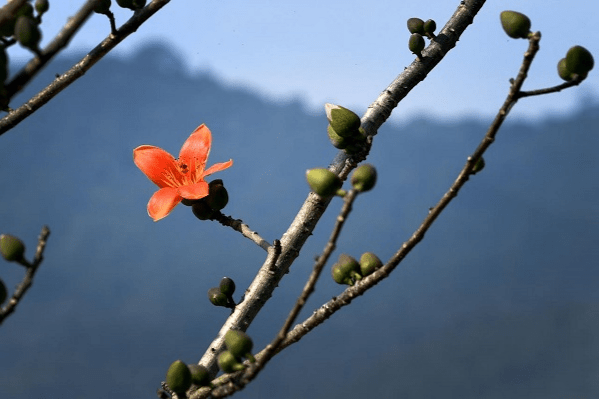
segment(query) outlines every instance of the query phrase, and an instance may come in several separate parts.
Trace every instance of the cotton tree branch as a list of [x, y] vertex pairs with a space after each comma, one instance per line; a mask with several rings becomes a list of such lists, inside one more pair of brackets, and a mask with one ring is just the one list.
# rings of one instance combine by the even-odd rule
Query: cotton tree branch
[[256, 231], [251, 230], [247, 224], [243, 223], [243, 221], [238, 219], [234, 219], [219, 212], [214, 219], [216, 220], [224, 226], [228, 226], [241, 233], [245, 237], [249, 239], [255, 243], [266, 251], [268, 251], [271, 246], [268, 242], [261, 237]]
[[50, 231], [48, 227], [44, 226], [41, 231], [39, 238], [35, 256], [32, 264], [25, 260], [21, 263], [27, 268], [26, 273], [24, 278], [15, 291], [8, 304], [4, 308], [0, 308], [0, 325], [4, 320], [4, 319], [14, 312], [20, 300], [25, 294], [32, 284], [34, 276], [43, 259], [43, 254]]
[[17, 74], [6, 84], [7, 93], [9, 98], [11, 98], [23, 89], [30, 80], [61, 50], [67, 47], [72, 38], [93, 12], [94, 7], [98, 0], [88, 0], [78, 12], [76, 15], [69, 19], [63, 28], [50, 44], [46, 48], [42, 50], [40, 57], [35, 57]]
[[[230, 329], [246, 330], [274, 290], [281, 278], [285, 275], [328, 205], [330, 200], [324, 200], [311, 192], [290, 226], [281, 239], [282, 251], [273, 271], [268, 265], [268, 258], [246, 292], [245, 299], [227, 320], [199, 363], [207, 367], [214, 376], [217, 372], [216, 357], [224, 349], [224, 334]], [[393, 109], [406, 94], [414, 87], [441, 61], [447, 52], [453, 48], [461, 35], [484, 4], [485, 0], [467, 0], [461, 2], [454, 14], [437, 36], [423, 52], [424, 57], [423, 61], [415, 61], [401, 73], [370, 107], [362, 119], [362, 126], [370, 136], [374, 135], [379, 127], [387, 120]], [[344, 151], [335, 158], [329, 169], [345, 178], [351, 170], [350, 161]], [[193, 393], [192, 398], [200, 398], [199, 394]]]
[[132, 33], [136, 31], [141, 25], [171, 0], [154, 0], [144, 8], [138, 11], [124, 24], [118, 29], [116, 35], [112, 33], [69, 70], [57, 78], [48, 86], [20, 107], [8, 113], [5, 117], [0, 120], [0, 135], [11, 129], [44, 105], [81, 76], [121, 42]]
[[[493, 142], [501, 126], [511, 109], [522, 96], [520, 90], [529, 70], [532, 61], [539, 48], [540, 33], [536, 32], [529, 39], [529, 47], [525, 54], [520, 70], [516, 79], [512, 80], [509, 92], [507, 97], [480, 144], [467, 160], [465, 165], [452, 185], [440, 200], [435, 207], [431, 208], [428, 214], [419, 227], [386, 264], [371, 275], [361, 280], [354, 286], [347, 289], [341, 294], [323, 305], [311, 316], [292, 330], [281, 345], [281, 349], [286, 347], [298, 341], [309, 332], [341, 308], [351, 303], [353, 299], [361, 295], [388, 276], [416, 245], [423, 239], [425, 234], [437, 218], [463, 187], [473, 173], [473, 167]], [[263, 351], [256, 356], [261, 355]]]

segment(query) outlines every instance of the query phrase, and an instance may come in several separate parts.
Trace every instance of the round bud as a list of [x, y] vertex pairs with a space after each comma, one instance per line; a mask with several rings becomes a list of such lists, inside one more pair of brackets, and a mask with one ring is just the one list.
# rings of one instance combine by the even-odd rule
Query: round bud
[[110, 13], [111, 0], [102, 0], [95, 4], [94, 11], [96, 13], [107, 15], [110, 15], [111, 11]]
[[375, 254], [370, 252], [365, 252], [361, 257], [359, 262], [360, 266], [361, 274], [363, 277], [367, 276], [371, 274], [376, 270], [383, 266], [382, 262]]
[[2, 305], [5, 301], [8, 295], [8, 293], [5, 285], [3, 281], [0, 278], [0, 305]]
[[35, 9], [39, 15], [40, 15], [48, 11], [49, 7], [49, 3], [48, 0], [36, 0], [35, 3]]
[[210, 301], [213, 305], [218, 306], [227, 307], [229, 303], [227, 296], [223, 293], [221, 291], [219, 287], [213, 287], [208, 290], [208, 297]]
[[222, 179], [218, 179], [209, 183], [209, 195], [205, 199], [206, 203], [212, 210], [219, 211], [224, 208], [227, 204], [229, 199], [227, 191], [222, 183]]
[[483, 157], [481, 156], [476, 163], [472, 169], [472, 173], [473, 175], [483, 170], [485, 166], [485, 162]]
[[424, 39], [422, 35], [418, 33], [414, 33], [410, 36], [409, 41], [409, 48], [411, 52], [417, 55], [420, 55], [421, 51], [425, 48], [425, 43]]
[[211, 380], [209, 371], [206, 367], [198, 364], [188, 364], [188, 368], [191, 374], [191, 381], [193, 385], [200, 386], [211, 386]]
[[171, 364], [167, 372], [166, 377], [166, 382], [171, 390], [178, 394], [184, 393], [190, 388], [191, 384], [191, 373], [187, 365], [181, 361], [177, 360]]
[[374, 186], [376, 182], [377, 176], [376, 169], [372, 165], [368, 164], [363, 164], [356, 168], [352, 175], [351, 180], [352, 185], [357, 191], [364, 192], [371, 190]]
[[530, 32], [531, 22], [529, 18], [525, 15], [521, 13], [513, 11], [503, 11], [500, 15], [501, 24], [504, 30], [509, 37], [517, 39], [518, 38], [527, 38]]
[[19, 8], [15, 15], [18, 19], [19, 16], [27, 16], [31, 18], [35, 17], [34, 16], [34, 9], [32, 5], [28, 2], [27, 2]]
[[333, 196], [342, 186], [342, 180], [334, 173], [324, 168], [319, 168], [315, 169], [307, 170], [306, 176], [308, 183], [313, 191], [321, 197], [325, 198]]
[[407, 20], [407, 24], [408, 30], [412, 33], [425, 34], [424, 27], [424, 22], [422, 19], [418, 18], [410, 18]]
[[348, 140], [338, 135], [335, 131], [329, 123], [327, 130], [328, 136], [333, 146], [339, 149], [344, 149], [346, 148], [348, 144]]
[[203, 197], [202, 199], [196, 202], [191, 205], [193, 214], [199, 219], [202, 220], [207, 220], [211, 218], [214, 212], [214, 211], [206, 202]]
[[234, 281], [230, 278], [226, 277], [222, 277], [219, 287], [220, 292], [226, 295], [227, 296], [232, 296], [235, 291], [235, 285]]
[[338, 284], [342, 284], [353, 285], [356, 281], [361, 279], [360, 270], [360, 266], [358, 262], [352, 257], [346, 254], [341, 254], [339, 257], [338, 262], [333, 265], [331, 271], [332, 277]]
[[27, 48], [36, 53], [39, 53], [39, 43], [41, 39], [41, 33], [35, 21], [31, 17], [25, 16], [21, 16], [17, 18], [15, 26], [14, 36], [21, 46]]
[[231, 373], [245, 369], [244, 365], [240, 363], [230, 351], [224, 351], [219, 355], [217, 360], [219, 367], [223, 372], [227, 373]]
[[330, 125], [337, 135], [346, 138], [356, 135], [361, 124], [359, 116], [352, 111], [341, 106], [328, 103], [325, 106], [326, 115]]
[[567, 69], [566, 64], [566, 58], [562, 58], [558, 63], [557, 68], [558, 74], [563, 80], [568, 81], [572, 80], [572, 73]]
[[570, 48], [566, 55], [566, 66], [569, 71], [576, 74], [580, 75], [584, 75], [594, 68], [594, 60], [592, 55], [586, 48], [577, 45]]
[[224, 341], [225, 339], [225, 344], [228, 350], [234, 357], [238, 358], [247, 357], [251, 362], [255, 362], [255, 359], [251, 353], [253, 347], [253, 343], [250, 337], [245, 333], [241, 331], [237, 330], [230, 330], [225, 334]]
[[0, 237], [0, 252], [6, 261], [21, 261], [23, 258], [25, 250], [25, 247], [22, 241], [18, 238], [11, 235], [3, 234]]
[[434, 32], [436, 29], [436, 23], [434, 20], [430, 19], [425, 22], [424, 23], [423, 27], [424, 31], [425, 34], [430, 35], [434, 34]]

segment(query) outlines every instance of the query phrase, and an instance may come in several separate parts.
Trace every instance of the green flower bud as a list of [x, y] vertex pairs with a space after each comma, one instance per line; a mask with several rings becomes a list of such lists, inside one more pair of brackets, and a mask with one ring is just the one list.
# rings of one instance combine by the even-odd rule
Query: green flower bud
[[167, 372], [166, 377], [166, 382], [170, 389], [176, 393], [180, 394], [184, 393], [190, 388], [192, 380], [191, 373], [187, 365], [181, 361], [177, 360], [171, 364]]
[[563, 80], [568, 81], [572, 80], [573, 77], [571, 72], [567, 69], [566, 64], [566, 58], [562, 58], [558, 63], [557, 67], [558, 73], [558, 74]]
[[342, 186], [342, 180], [334, 173], [324, 168], [319, 168], [315, 169], [307, 170], [306, 176], [308, 183], [313, 191], [321, 197], [326, 198], [333, 196]]
[[35, 21], [31, 17], [25, 16], [19, 16], [16, 21], [14, 34], [16, 39], [22, 47], [28, 48], [36, 54], [40, 52], [39, 47], [39, 43], [41, 39], [41, 33]]
[[18, 238], [11, 235], [3, 234], [0, 237], [0, 252], [4, 258], [8, 261], [14, 261], [18, 262], [22, 260], [25, 252], [25, 247], [22, 241]]
[[232, 296], [235, 291], [235, 285], [234, 281], [230, 278], [226, 277], [222, 277], [219, 287], [220, 292], [226, 295], [227, 296]]
[[96, 4], [94, 8], [94, 12], [97, 13], [106, 15], [110, 15], [111, 11], [110, 10], [111, 4], [111, 0], [101, 0]]
[[415, 54], [420, 58], [422, 57], [421, 52], [425, 47], [425, 43], [424, 39], [422, 35], [418, 33], [414, 33], [410, 36], [409, 41], [409, 46], [408, 46], [411, 52]]
[[484, 157], [480, 157], [472, 169], [472, 173], [473, 175], [483, 170], [485, 166], [485, 162], [483, 158]]
[[360, 266], [358, 262], [352, 257], [346, 254], [341, 254], [339, 257], [338, 262], [333, 265], [331, 271], [333, 279], [339, 284], [353, 285], [356, 281], [361, 279], [360, 270]]
[[121, 7], [130, 9], [134, 11], [138, 9], [140, 9], [144, 7], [146, 3], [146, 0], [116, 0], [117, 4]]
[[339, 149], [344, 149], [347, 147], [349, 140], [338, 135], [329, 123], [327, 130], [328, 136], [333, 146]]
[[356, 135], [361, 124], [359, 116], [352, 111], [341, 106], [328, 103], [325, 106], [326, 115], [330, 125], [337, 135], [346, 138]]
[[219, 287], [213, 287], [208, 290], [208, 297], [211, 303], [216, 306], [228, 307], [229, 303], [227, 296], [223, 293], [221, 291]]
[[359, 262], [360, 266], [361, 275], [364, 277], [370, 275], [376, 270], [383, 266], [382, 262], [375, 254], [370, 252], [365, 252], [361, 257]]
[[407, 21], [407, 26], [410, 33], [417, 33], [422, 35], [425, 34], [424, 27], [424, 22], [422, 19], [418, 18], [409, 18]]
[[201, 365], [197, 364], [188, 364], [188, 368], [191, 374], [191, 381], [194, 385], [202, 387], [203, 386], [212, 386], [211, 381], [210, 374], [207, 368]]
[[357, 191], [364, 192], [371, 190], [374, 186], [376, 182], [377, 176], [376, 169], [372, 165], [368, 164], [363, 164], [356, 168], [352, 175], [351, 180], [352, 185]]
[[205, 199], [206, 203], [212, 210], [219, 211], [227, 205], [229, 197], [228, 198], [228, 193], [223, 184], [221, 179], [217, 179], [209, 183], [209, 195]]
[[49, 3], [48, 0], [36, 0], [35, 3], [35, 10], [37, 11], [38, 15], [40, 15], [48, 11], [49, 7]]
[[207, 220], [211, 218], [214, 213], [214, 211], [207, 203], [203, 197], [202, 199], [192, 204], [192, 212], [198, 219], [203, 220]]
[[589, 71], [593, 69], [594, 65], [594, 60], [592, 55], [586, 48], [577, 45], [570, 48], [566, 55], [566, 66], [569, 71], [574, 74], [582, 75], [586, 75]]
[[509, 37], [517, 39], [518, 38], [527, 38], [530, 32], [531, 22], [529, 18], [525, 15], [521, 13], [513, 11], [503, 11], [500, 15], [501, 24], [504, 30]]
[[245, 366], [239, 362], [233, 354], [229, 351], [223, 351], [218, 357], [218, 364], [220, 369], [225, 373], [231, 373], [245, 369]]
[[434, 32], [436, 29], [436, 23], [434, 20], [430, 19], [426, 21], [423, 26], [424, 32], [428, 37], [429, 35], [434, 37]]
[[238, 358], [242, 358], [244, 357], [250, 360], [250, 362], [255, 362], [255, 357], [250, 353], [253, 347], [253, 343], [250, 337], [245, 333], [241, 331], [235, 330], [230, 330], [225, 334], [224, 341], [225, 339], [225, 344], [228, 350], [234, 357]]
[[0, 278], [0, 305], [2, 305], [5, 301], [8, 295], [8, 293], [5, 285], [3, 281]]
[[34, 14], [34, 10], [33, 6], [29, 3], [28, 2], [23, 5], [20, 8], [17, 12], [16, 15], [17, 18], [21, 16], [26, 16], [32, 18], [33, 18]]

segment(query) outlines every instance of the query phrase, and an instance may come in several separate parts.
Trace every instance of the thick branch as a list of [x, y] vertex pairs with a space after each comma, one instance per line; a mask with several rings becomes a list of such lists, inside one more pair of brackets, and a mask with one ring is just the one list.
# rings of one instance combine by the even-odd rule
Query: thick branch
[[[329, 201], [323, 200], [311, 192], [285, 234], [281, 238], [282, 252], [272, 271], [267, 260], [248, 289], [244, 300], [224, 324], [215, 340], [211, 344], [199, 363], [207, 367], [214, 376], [217, 372], [216, 357], [224, 348], [224, 334], [230, 329], [246, 330], [266, 301], [271, 295], [280, 280], [289, 270], [291, 264], [299, 254], [299, 252], [328, 205]], [[374, 135], [378, 129], [390, 115], [392, 110], [407, 93], [428, 74], [455, 45], [461, 35], [485, 2], [484, 0], [469, 0], [461, 2], [454, 14], [436, 38], [423, 53], [424, 57], [423, 61], [415, 61], [399, 75], [396, 79], [379, 97], [370, 107], [362, 119], [362, 125], [369, 135]], [[335, 159], [329, 169], [345, 178], [349, 173], [352, 167], [346, 167], [349, 160], [345, 152], [341, 152]], [[199, 394], [194, 393], [191, 398], [199, 398]]]
[[116, 35], [111, 34], [90, 52], [79, 62], [36, 95], [20, 107], [12, 111], [0, 120], [0, 135], [11, 129], [34, 112], [44, 105], [81, 76], [128, 36], [135, 31], [147, 20], [171, 0], [153, 0], [150, 4], [141, 10], [137, 11], [127, 22], [118, 29]]

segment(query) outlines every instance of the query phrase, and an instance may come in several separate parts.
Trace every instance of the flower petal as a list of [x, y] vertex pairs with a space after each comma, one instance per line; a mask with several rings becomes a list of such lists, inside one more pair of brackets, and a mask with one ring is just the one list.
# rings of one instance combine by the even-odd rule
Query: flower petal
[[211, 166], [211, 167], [204, 171], [204, 176], [207, 176], [216, 172], [221, 171], [228, 168], [233, 165], [233, 161], [231, 158], [229, 161], [222, 163], [218, 163]]
[[134, 162], [143, 173], [153, 182], [161, 188], [165, 187], [172, 186], [169, 181], [164, 178], [168, 175], [173, 176], [178, 176], [181, 174], [178, 168], [174, 157], [164, 150], [155, 146], [147, 145], [143, 145], [133, 149], [133, 158]]
[[182, 186], [178, 188], [178, 194], [183, 198], [192, 200], [199, 199], [206, 197], [209, 193], [209, 188], [208, 183], [203, 180], [194, 184]]
[[203, 176], [203, 173], [210, 150], [212, 137], [209, 129], [203, 124], [196, 128], [182, 146], [179, 156], [179, 163], [187, 165], [191, 173], [191, 179], [193, 182], [197, 182], [201, 180]]
[[178, 188], [165, 187], [154, 193], [149, 202], [147, 208], [149, 216], [155, 221], [157, 221], [167, 216], [181, 200], [183, 198], [178, 193]]

